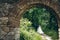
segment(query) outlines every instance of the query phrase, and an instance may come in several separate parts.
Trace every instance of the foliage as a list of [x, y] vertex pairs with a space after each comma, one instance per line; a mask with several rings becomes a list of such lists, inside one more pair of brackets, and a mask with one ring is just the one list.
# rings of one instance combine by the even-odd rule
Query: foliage
[[29, 22], [27, 18], [21, 18], [20, 23], [20, 40], [42, 40], [41, 36], [37, 33], [35, 31], [33, 27], [31, 27], [32, 22], [31, 24], [30, 20]]
[[[32, 7], [31, 9], [27, 10], [23, 16], [25, 18], [30, 19], [28, 20], [32, 22], [32, 27], [34, 27], [35, 31], [40, 24], [42, 28], [44, 32], [44, 33], [52, 37], [53, 40], [59, 39], [58, 38], [58, 27], [56, 17], [52, 14], [54, 13], [56, 13], [51, 10], [46, 10], [45, 8], [39, 7]], [[54, 33], [53, 34], [53, 32], [54, 32]]]

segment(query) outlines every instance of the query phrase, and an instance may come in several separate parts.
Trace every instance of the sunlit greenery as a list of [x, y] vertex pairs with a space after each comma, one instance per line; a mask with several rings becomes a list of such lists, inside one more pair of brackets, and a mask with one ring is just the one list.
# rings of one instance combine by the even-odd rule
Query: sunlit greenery
[[52, 14], [55, 13], [51, 10], [48, 10], [44, 8], [40, 7], [33, 7], [31, 8], [24, 13], [23, 16], [20, 21], [20, 26], [21, 36], [21, 40], [42, 40], [41, 36], [36, 32], [37, 30], [37, 28], [40, 24], [42, 28], [42, 29], [46, 35], [51, 36], [53, 40], [57, 40], [58, 38], [58, 27], [56, 17]]
[[30, 21], [29, 22], [27, 18], [21, 18], [20, 23], [20, 40], [42, 40], [41, 36], [37, 33], [31, 25], [32, 23]]

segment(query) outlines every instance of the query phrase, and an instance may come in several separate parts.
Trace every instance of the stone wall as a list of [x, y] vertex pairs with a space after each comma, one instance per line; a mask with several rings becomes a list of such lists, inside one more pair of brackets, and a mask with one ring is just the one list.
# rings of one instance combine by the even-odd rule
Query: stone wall
[[36, 4], [41, 5], [48, 6], [48, 7], [53, 9], [56, 13], [56, 15], [58, 23], [58, 28], [59, 26], [58, 30], [59, 36], [59, 40], [60, 40], [60, 5], [58, 1], [56, 0], [24, 0], [20, 1], [16, 3], [11, 4], [5, 3], [0, 4], [0, 40], [19, 40], [20, 34], [20, 29], [19, 31], [20, 27], [19, 29], [20, 19], [24, 12], [25, 11], [31, 7], [34, 6], [36, 6]]
[[[20, 32], [19, 28], [17, 28], [17, 26], [16, 27], [13, 27], [10, 24], [11, 23], [11, 20], [9, 19], [9, 15], [10, 13], [9, 13], [9, 9], [13, 9], [14, 6], [12, 4], [2, 3], [2, 4], [0, 4], [0, 40], [19, 40]], [[11, 19], [12, 19], [12, 18]], [[13, 18], [14, 19], [14, 18]], [[10, 20], [10, 21], [9, 21]], [[14, 20], [13, 21], [14, 21]]]

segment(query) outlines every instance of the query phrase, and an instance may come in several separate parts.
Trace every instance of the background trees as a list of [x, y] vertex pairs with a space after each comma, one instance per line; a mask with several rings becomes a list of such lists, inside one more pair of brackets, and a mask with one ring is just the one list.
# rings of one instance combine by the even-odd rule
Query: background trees
[[[55, 13], [51, 10], [47, 10], [46, 8], [40, 7], [32, 7], [32, 8], [26, 11], [23, 16], [23, 20], [25, 18], [29, 20], [31, 23], [31, 25], [30, 24], [25, 28], [26, 29], [32, 30], [31, 29], [34, 30], [35, 30], [35, 33], [37, 28], [40, 24], [42, 28], [42, 29], [46, 35], [47, 35], [51, 36], [53, 40], [57, 40], [58, 38], [58, 29], [57, 20], [54, 14], [52, 13]], [[28, 24], [28, 22], [26, 20], [27, 23], [25, 24]], [[28, 27], [29, 25], [30, 25], [30, 27]], [[32, 32], [34, 32], [33, 30]], [[25, 26], [24, 25], [24, 27], [25, 27]], [[29, 29], [29, 28], [30, 28], [30, 29]]]

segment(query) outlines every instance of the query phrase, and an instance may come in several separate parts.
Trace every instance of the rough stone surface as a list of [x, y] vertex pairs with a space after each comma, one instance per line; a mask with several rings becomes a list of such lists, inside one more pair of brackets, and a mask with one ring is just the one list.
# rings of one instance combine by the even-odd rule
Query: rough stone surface
[[[20, 19], [24, 12], [25, 11], [34, 6], [37, 6], [37, 4], [42, 6], [49, 7], [49, 9], [53, 9], [56, 13], [56, 16], [58, 23], [59, 30], [60, 28], [60, 3], [56, 0], [21, 0], [23, 1], [18, 1], [20, 2], [16, 3], [11, 4], [5, 3], [0, 4], [0, 40], [19, 40], [20, 32], [19, 33], [20, 30], [19, 29]], [[59, 36], [59, 40], [60, 40], [60, 30], [59, 31], [58, 29]], [[17, 36], [18, 36], [18, 37], [17, 38]]]

